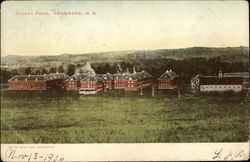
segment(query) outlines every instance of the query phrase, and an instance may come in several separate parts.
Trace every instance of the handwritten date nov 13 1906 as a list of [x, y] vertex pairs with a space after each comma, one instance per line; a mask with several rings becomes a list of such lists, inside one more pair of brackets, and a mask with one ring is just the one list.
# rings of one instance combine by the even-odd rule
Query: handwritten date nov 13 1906
[[19, 161], [17, 160], [32, 161], [36, 161], [53, 162], [58, 162], [63, 161], [65, 160], [63, 156], [64, 155], [60, 155], [52, 153], [42, 153], [38, 152], [24, 153], [19, 153], [17, 150], [10, 148], [5, 152], [4, 156], [3, 154], [5, 160], [12, 160]]

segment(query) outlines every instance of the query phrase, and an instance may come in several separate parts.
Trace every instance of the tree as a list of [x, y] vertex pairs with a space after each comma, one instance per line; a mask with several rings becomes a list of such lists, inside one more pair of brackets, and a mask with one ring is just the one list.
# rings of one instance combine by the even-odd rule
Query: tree
[[26, 75], [31, 74], [31, 68], [29, 67], [25, 69], [25, 73]]
[[44, 67], [41, 72], [43, 74], [44, 74], [48, 73], [48, 69], [47, 71]]
[[67, 67], [67, 75], [69, 75], [70, 76], [75, 74], [75, 69], [76, 69], [75, 65], [71, 64], [70, 63]]
[[64, 73], [64, 69], [62, 65], [61, 64], [58, 68], [58, 72], [60, 73]]
[[51, 67], [49, 71], [51, 73], [56, 73], [57, 71], [56, 67]]
[[1, 69], [1, 83], [6, 83], [9, 81], [7, 80], [11, 78], [11, 72], [10, 72], [5, 69]]
[[103, 71], [105, 73], [109, 72], [110, 73], [112, 69], [111, 68], [110, 64], [108, 63], [107, 62], [104, 66]]

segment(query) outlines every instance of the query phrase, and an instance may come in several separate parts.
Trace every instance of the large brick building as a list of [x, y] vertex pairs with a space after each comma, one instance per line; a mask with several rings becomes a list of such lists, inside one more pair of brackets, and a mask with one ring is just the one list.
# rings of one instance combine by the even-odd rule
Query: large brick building
[[67, 79], [69, 76], [63, 73], [49, 73], [51, 74], [37, 75], [17, 75], [8, 80], [9, 86], [9, 90], [47, 90], [51, 88], [63, 88], [65, 79]]
[[66, 90], [79, 90], [80, 85], [80, 81], [84, 78], [92, 74], [88, 73], [84, 73], [82, 74], [75, 74], [67, 79], [65, 82]]
[[82, 94], [95, 94], [104, 90], [104, 85], [103, 80], [102, 78], [95, 75], [90, 75], [84, 78], [80, 81], [79, 93]]
[[106, 89], [113, 89], [114, 87], [114, 78], [112, 74], [108, 73], [104, 74], [103, 73], [101, 77], [104, 85], [105, 90]]
[[129, 74], [115, 74], [113, 75], [114, 83], [114, 89], [124, 89], [126, 85], [125, 79], [128, 75], [129, 77]]
[[141, 71], [143, 72], [134, 72], [134, 73], [127, 76], [124, 80], [124, 89], [126, 90], [130, 90], [137, 91], [138, 89], [148, 87], [152, 85], [152, 75], [145, 71]]
[[161, 75], [157, 80], [158, 84], [158, 89], [174, 89], [178, 87], [179, 85], [179, 75], [174, 72], [171, 70], [166, 70], [166, 72]]

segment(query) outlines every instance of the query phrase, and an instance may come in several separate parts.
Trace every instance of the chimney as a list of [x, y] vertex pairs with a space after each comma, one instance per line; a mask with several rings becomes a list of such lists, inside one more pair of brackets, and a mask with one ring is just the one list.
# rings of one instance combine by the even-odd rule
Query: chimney
[[223, 77], [222, 71], [220, 70], [218, 74], [218, 77], [221, 78]]
[[136, 73], [136, 70], [134, 66], [133, 69], [133, 73]]
[[46, 73], [44, 73], [44, 76], [46, 76]]
[[168, 70], [165, 71], [168, 73]]
[[172, 72], [172, 69], [170, 69], [170, 72]]
[[58, 74], [58, 71], [55, 73]]

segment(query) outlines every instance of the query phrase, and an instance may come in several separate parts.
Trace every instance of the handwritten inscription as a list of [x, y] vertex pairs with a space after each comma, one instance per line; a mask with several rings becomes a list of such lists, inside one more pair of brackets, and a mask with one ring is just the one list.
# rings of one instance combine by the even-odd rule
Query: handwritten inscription
[[92, 15], [97, 15], [97, 12], [93, 11], [53, 11], [55, 12], [49, 11], [37, 11], [33, 12], [25, 11], [17, 11], [16, 10], [15, 15], [20, 16], [42, 16], [57, 15], [87, 15], [85, 16]]
[[213, 157], [214, 160], [240, 160], [245, 159], [247, 154], [246, 154], [245, 150], [242, 149], [238, 151], [230, 151], [232, 150], [227, 151], [222, 148], [221, 149], [215, 150]]
[[63, 155], [61, 155], [50, 153], [45, 154], [37, 152], [25, 153], [18, 153], [18, 151], [14, 149], [10, 148], [5, 152], [4, 157], [8, 159], [6, 160], [21, 160], [32, 161], [36, 161], [53, 162], [57, 162], [64, 161], [64, 159]]

